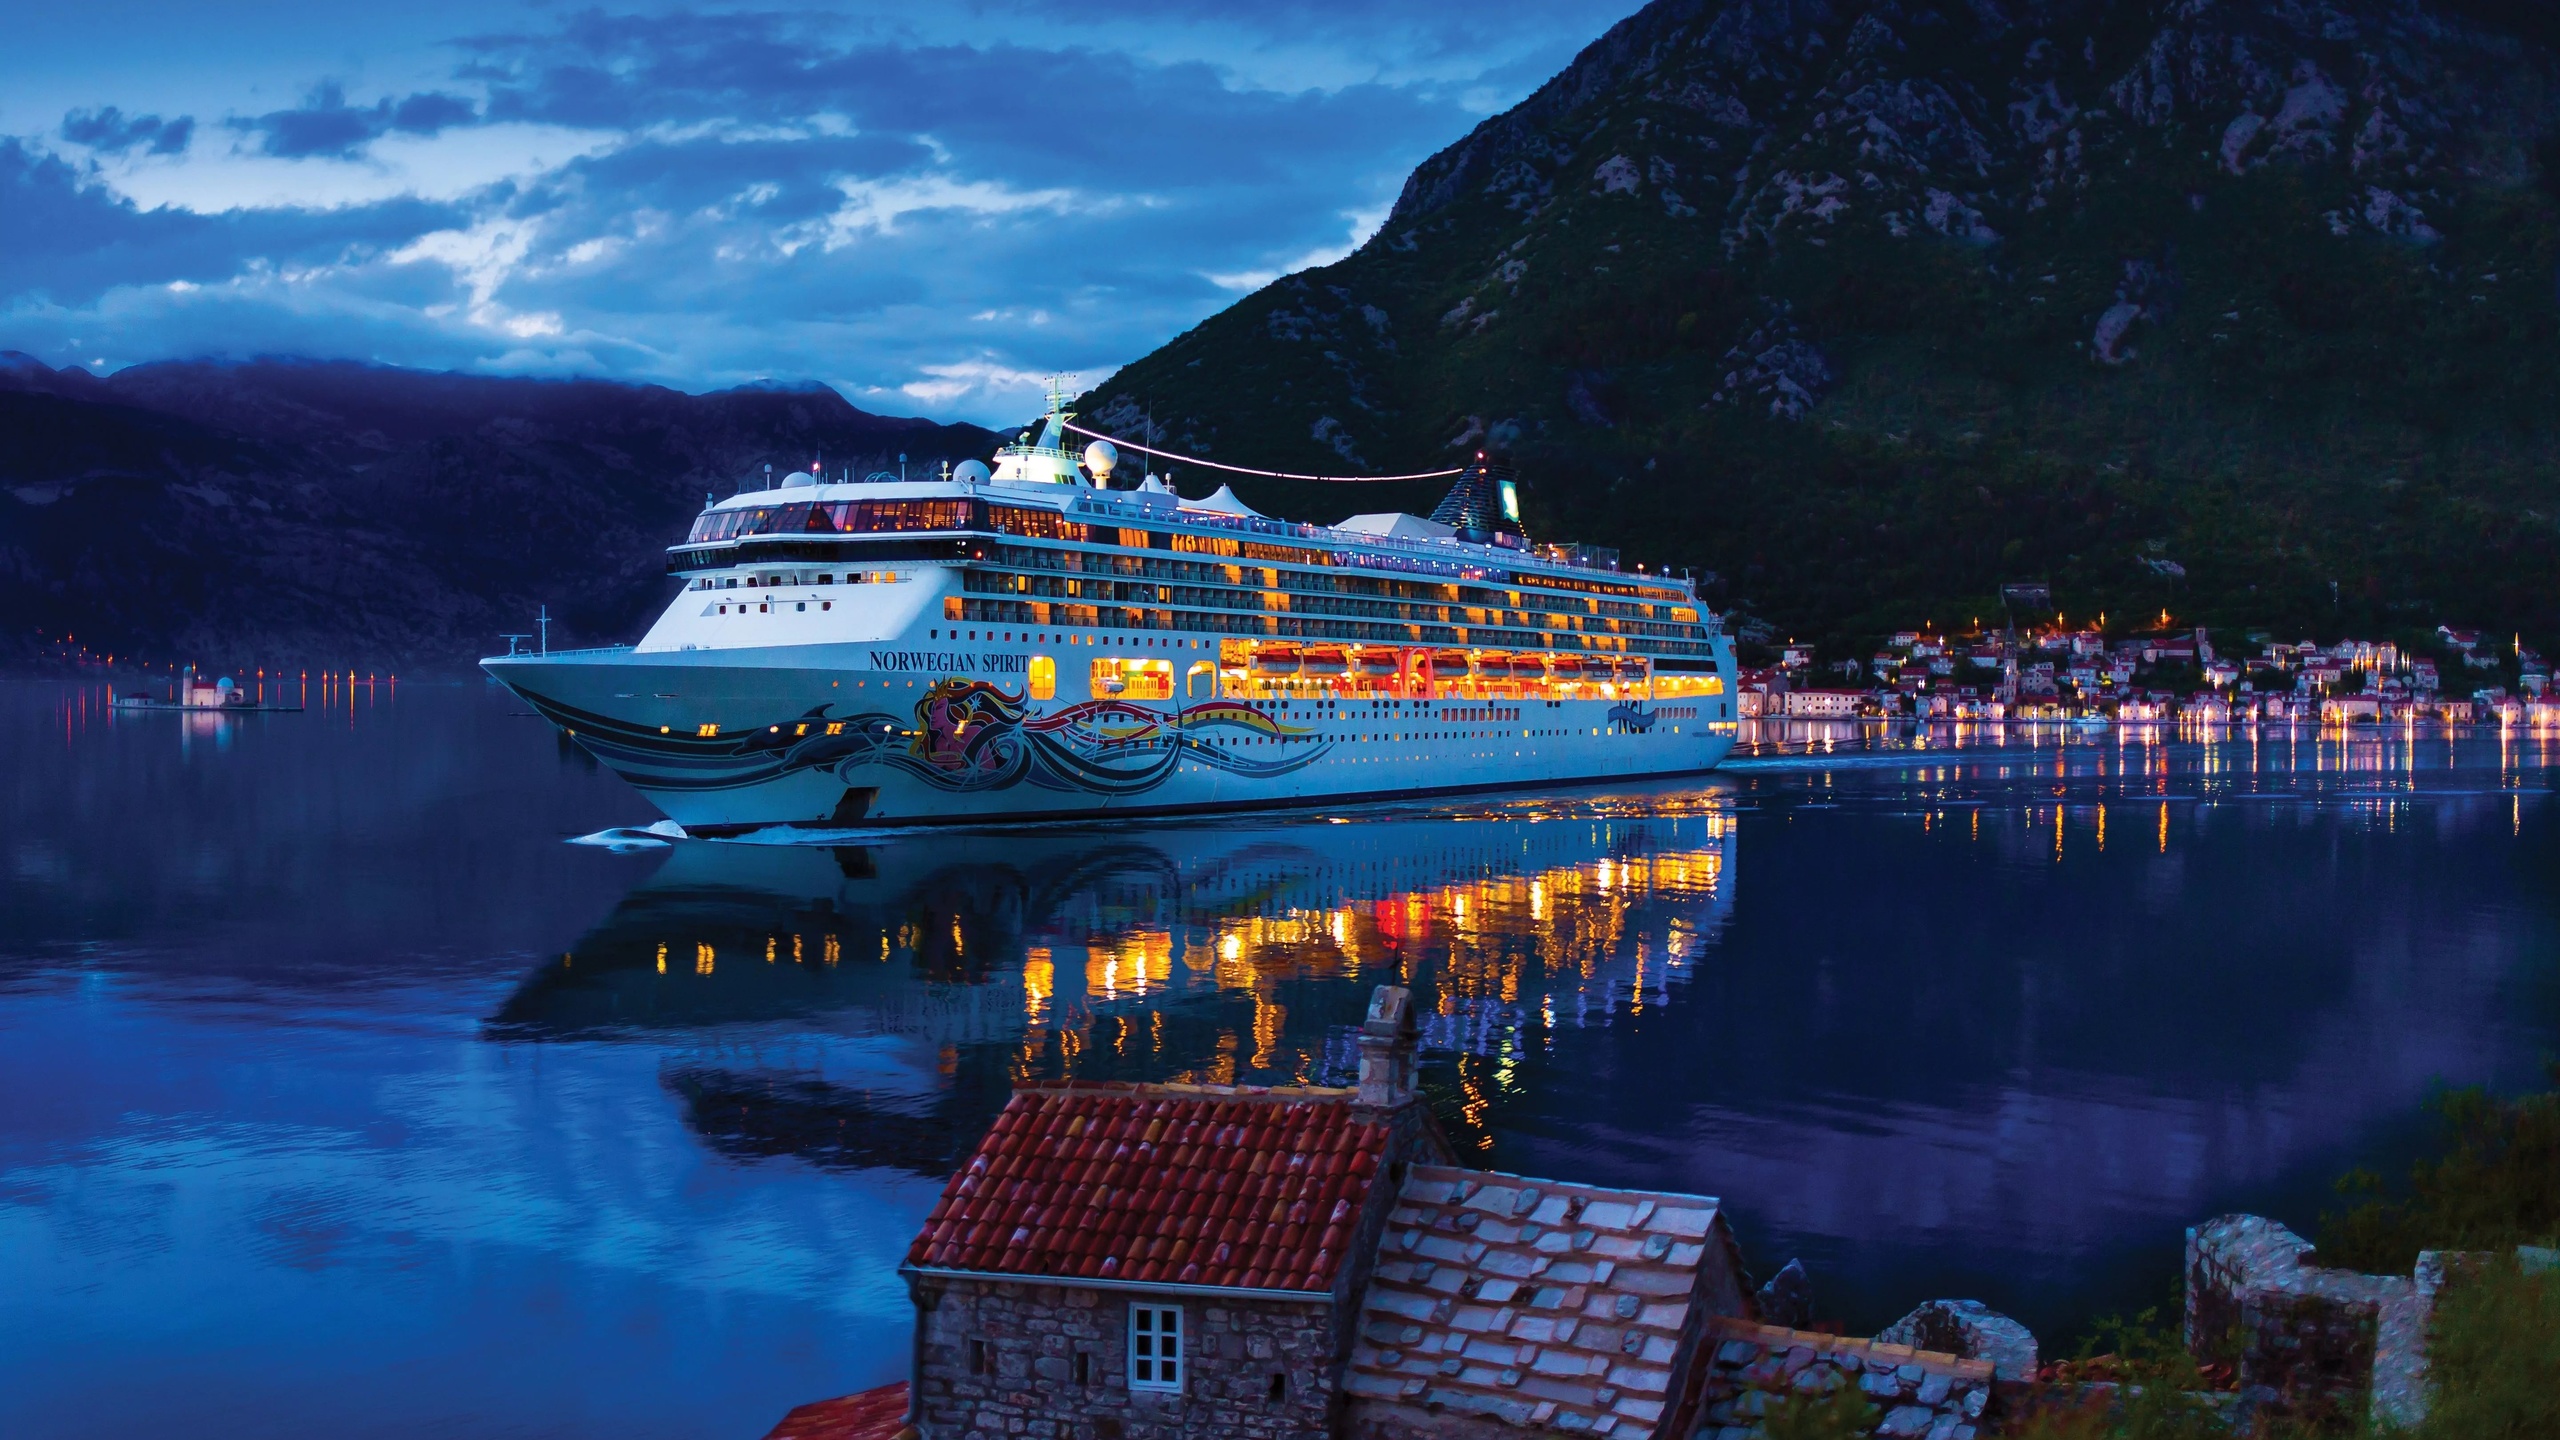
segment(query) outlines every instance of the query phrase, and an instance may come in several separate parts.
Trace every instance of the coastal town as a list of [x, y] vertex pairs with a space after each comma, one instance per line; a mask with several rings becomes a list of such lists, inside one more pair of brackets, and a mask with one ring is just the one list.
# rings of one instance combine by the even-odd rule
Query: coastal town
[[2475, 725], [2540, 729], [2560, 727], [2560, 704], [2545, 657], [2522, 641], [2445, 624], [2428, 637], [2287, 641], [2268, 631], [2220, 632], [2203, 627], [2174, 627], [2162, 623], [2142, 634], [2055, 622], [2026, 630], [1973, 628], [1960, 634], [1927, 627], [1896, 632], [1869, 655], [1826, 658], [1811, 643], [1770, 644], [1760, 665], [1745, 664], [1737, 676], [1739, 711], [1746, 721], [1912, 720], [1934, 722], [2042, 721], [2139, 725]]

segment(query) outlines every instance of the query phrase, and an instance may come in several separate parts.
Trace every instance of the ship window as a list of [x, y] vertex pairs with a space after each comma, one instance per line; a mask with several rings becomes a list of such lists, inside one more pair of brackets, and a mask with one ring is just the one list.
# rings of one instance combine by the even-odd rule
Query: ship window
[[1035, 656], [1029, 661], [1028, 678], [1029, 698], [1036, 700], [1054, 699], [1056, 688], [1056, 664], [1050, 656]]
[[1090, 680], [1093, 697], [1099, 699], [1159, 700], [1172, 698], [1173, 687], [1170, 661], [1115, 657], [1094, 659], [1090, 666]]
[[817, 583], [821, 585], [830, 585], [834, 583], [834, 575], [827, 573], [822, 573], [817, 576]]
[[[859, 501], [837, 502], [818, 507], [831, 528], [846, 533], [867, 533], [984, 528], [985, 512], [982, 502], [963, 500], [936, 501]], [[819, 528], [813, 515], [812, 528]]]

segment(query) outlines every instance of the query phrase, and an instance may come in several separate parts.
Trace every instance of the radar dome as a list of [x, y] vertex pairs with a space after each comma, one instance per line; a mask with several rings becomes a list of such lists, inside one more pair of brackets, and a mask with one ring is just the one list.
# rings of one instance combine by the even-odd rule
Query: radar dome
[[992, 473], [984, 463], [971, 458], [953, 467], [950, 478], [955, 481], [968, 484], [988, 484]]
[[1098, 481], [1107, 482], [1118, 461], [1118, 451], [1110, 442], [1097, 439], [1090, 443], [1083, 452], [1083, 458], [1086, 468]]

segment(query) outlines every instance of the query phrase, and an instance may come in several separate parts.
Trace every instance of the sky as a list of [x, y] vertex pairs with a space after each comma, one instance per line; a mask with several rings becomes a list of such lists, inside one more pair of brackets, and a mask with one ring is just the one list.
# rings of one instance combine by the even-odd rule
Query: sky
[[1340, 257], [1376, 230], [1412, 165], [1526, 95], [1633, 8], [1635, 0], [1014, 0], [733, 7], [494, 0], [165, 3], [160, 0], [0, 1], [0, 347], [103, 372], [154, 359], [291, 354], [504, 374], [612, 376], [700, 391], [763, 379], [827, 381], [867, 410], [1010, 425], [1036, 406], [1042, 375], [1071, 372], [1089, 386], [1278, 275]]

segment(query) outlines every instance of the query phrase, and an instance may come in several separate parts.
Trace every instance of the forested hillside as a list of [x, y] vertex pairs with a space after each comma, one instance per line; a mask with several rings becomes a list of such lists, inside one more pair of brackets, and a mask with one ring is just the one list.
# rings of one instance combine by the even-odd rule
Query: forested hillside
[[[1713, 568], [1724, 602], [1786, 631], [1846, 636], [1994, 610], [2003, 581], [2046, 580], [2063, 608], [2324, 633], [2470, 623], [2560, 638], [2560, 469], [2553, 460], [2560, 366], [2560, 151], [2554, 138], [2554, 24], [2541, 6], [2413, 0], [1660, 0], [1611, 30], [1540, 91], [1417, 168], [1378, 236], [1340, 263], [1281, 279], [1122, 371], [1083, 401], [1097, 425], [1242, 464], [1403, 472], [1487, 449], [1521, 469], [1533, 532], [1625, 546], [1632, 558]], [[1390, 504], [1428, 509], [1431, 486], [1397, 494], [1241, 484], [1256, 503], [1317, 518]]]
[[663, 557], [707, 497], [822, 458], [829, 471], [895, 469], [900, 451], [919, 474], [941, 460], [989, 454], [996, 437], [976, 427], [867, 415], [824, 386], [743, 389], [696, 396], [652, 386], [450, 375], [340, 362], [172, 363], [134, 366], [104, 379], [0, 354], [0, 661], [91, 651], [234, 668], [277, 663], [463, 671], [548, 605], [557, 644], [632, 640], [672, 592]]

